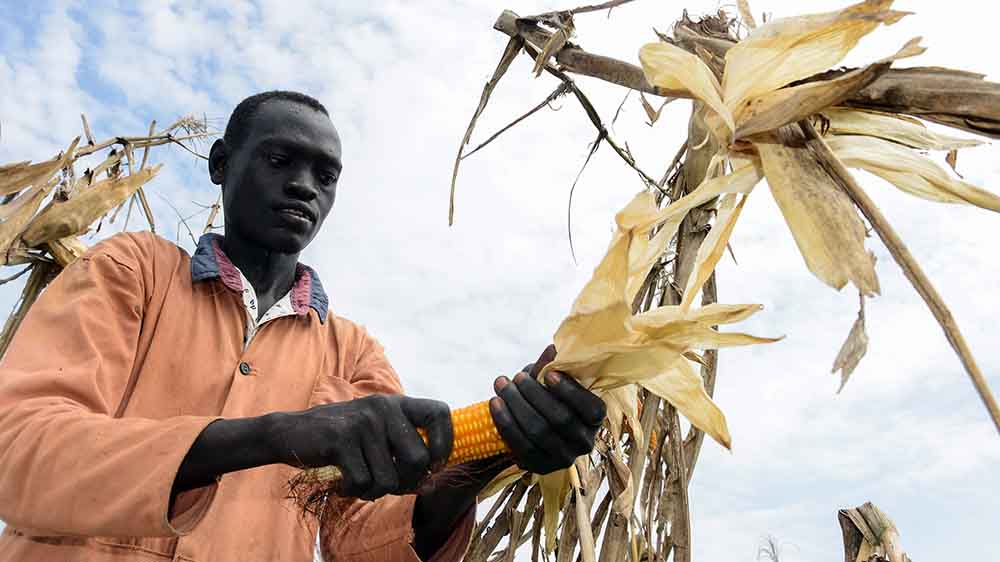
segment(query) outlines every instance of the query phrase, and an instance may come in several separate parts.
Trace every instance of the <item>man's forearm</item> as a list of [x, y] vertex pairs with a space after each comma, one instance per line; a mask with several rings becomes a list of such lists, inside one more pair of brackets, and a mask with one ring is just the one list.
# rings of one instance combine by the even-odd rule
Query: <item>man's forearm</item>
[[173, 495], [188, 490], [207, 485], [223, 474], [276, 463], [280, 462], [266, 436], [268, 435], [269, 416], [223, 420], [218, 420], [208, 425], [198, 436], [182, 462], [173, 486]]
[[414, 509], [413, 519], [414, 539], [414, 550], [425, 561], [438, 550], [451, 535], [461, 516], [474, 506], [478, 495], [498, 474], [513, 464], [513, 460], [502, 458], [468, 463], [452, 477], [443, 478], [431, 490], [418, 494]]

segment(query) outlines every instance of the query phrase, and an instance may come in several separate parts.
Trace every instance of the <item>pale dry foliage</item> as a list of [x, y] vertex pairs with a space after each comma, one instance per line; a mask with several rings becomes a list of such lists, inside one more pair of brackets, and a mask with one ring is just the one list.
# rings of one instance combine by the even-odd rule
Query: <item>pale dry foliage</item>
[[[163, 165], [149, 165], [149, 151], [155, 147], [175, 144], [194, 154], [193, 142], [213, 135], [204, 119], [186, 116], [157, 132], [155, 120], [145, 136], [115, 137], [99, 142], [95, 141], [87, 117], [81, 116], [85, 137], [82, 145], [80, 137], [74, 138], [64, 150], [49, 160], [37, 163], [25, 161], [0, 166], [0, 222], [0, 266], [25, 266], [20, 272], [0, 282], [6, 283], [30, 272], [30, 276], [15, 310], [8, 318], [0, 338], [0, 357], [4, 353], [20, 323], [36, 298], [54, 276], [86, 251], [85, 235], [99, 231], [107, 224], [114, 224], [126, 204], [125, 217], [119, 228], [126, 230], [134, 208], [140, 208], [151, 231], [156, 229], [153, 212], [143, 187], [157, 175]], [[218, 203], [210, 209], [209, 226], [217, 215]], [[86, 165], [81, 174], [77, 169]]]
[[[924, 53], [918, 37], [861, 69], [834, 69], [862, 38], [909, 15], [892, 9], [893, 0], [866, 0], [829, 13], [756, 21], [746, 0], [737, 3], [742, 22], [722, 11], [696, 21], [685, 15], [655, 42], [637, 47], [639, 66], [591, 53], [574, 43], [574, 14], [627, 4], [621, 1], [525, 18], [506, 10], [493, 27], [511, 38], [493, 76], [486, 86], [455, 160], [449, 221], [454, 221], [457, 173], [474, 129], [496, 87], [520, 52], [532, 58], [536, 77], [546, 72], [561, 82], [550, 98], [572, 92], [598, 132], [590, 154], [606, 141], [646, 186], [615, 218], [616, 228], [607, 252], [554, 336], [559, 353], [549, 368], [569, 373], [604, 397], [610, 416], [593, 455], [582, 457], [568, 470], [541, 477], [512, 469], [496, 480], [483, 496], [499, 494], [476, 533], [466, 561], [511, 560], [519, 546], [530, 542], [532, 560], [554, 554], [557, 561], [690, 560], [691, 534], [687, 487], [705, 433], [727, 448], [731, 442], [723, 413], [712, 400], [719, 347], [773, 343], [775, 339], [719, 331], [718, 326], [739, 321], [760, 310], [756, 304], [717, 305], [714, 271], [738, 225], [742, 210], [762, 183], [775, 200], [808, 269], [823, 283], [838, 291], [851, 284], [861, 297], [858, 317], [832, 368], [841, 373], [841, 390], [868, 349], [863, 302], [881, 292], [873, 255], [867, 247], [869, 228], [877, 234], [940, 323], [999, 430], [1000, 410], [955, 322], [927, 276], [848, 169], [864, 169], [909, 194], [934, 202], [972, 205], [1000, 213], [1000, 197], [953, 174], [927, 157], [929, 151], [945, 151], [953, 168], [958, 150], [982, 144], [983, 140], [935, 133], [922, 119], [987, 136], [1000, 137], [1000, 85], [985, 82], [982, 75], [937, 68], [893, 69], [895, 63]], [[571, 75], [591, 76], [638, 92], [651, 126], [672, 98], [694, 99], [687, 140], [657, 181], [613, 137]], [[896, 543], [852, 553], [851, 562], [869, 555], [904, 561]], [[692, 425], [688, 435], [681, 434], [680, 415]], [[645, 95], [664, 97], [659, 110]], [[517, 120], [513, 126], [545, 106], [544, 102]], [[507, 126], [472, 152], [509, 130]]]

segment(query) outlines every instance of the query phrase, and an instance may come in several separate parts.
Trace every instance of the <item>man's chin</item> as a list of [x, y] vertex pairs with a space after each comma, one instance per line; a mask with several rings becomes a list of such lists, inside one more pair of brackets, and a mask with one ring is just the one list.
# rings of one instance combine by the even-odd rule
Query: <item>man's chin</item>
[[263, 247], [271, 251], [286, 254], [297, 254], [302, 252], [311, 240], [311, 236], [303, 233], [290, 232], [286, 231], [273, 231], [266, 233], [259, 233], [255, 241]]

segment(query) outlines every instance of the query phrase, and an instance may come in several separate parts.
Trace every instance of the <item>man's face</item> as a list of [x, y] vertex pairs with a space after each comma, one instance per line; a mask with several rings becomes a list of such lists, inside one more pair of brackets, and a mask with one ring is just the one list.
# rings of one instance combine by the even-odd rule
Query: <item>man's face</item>
[[[223, 193], [227, 236], [236, 235], [269, 250], [284, 253], [299, 253], [313, 240], [333, 205], [342, 164], [340, 139], [330, 119], [322, 113], [300, 103], [283, 100], [270, 100], [262, 104], [251, 118], [246, 138], [240, 147], [228, 151], [224, 168]], [[217, 172], [213, 169], [213, 180], [217, 180]]]

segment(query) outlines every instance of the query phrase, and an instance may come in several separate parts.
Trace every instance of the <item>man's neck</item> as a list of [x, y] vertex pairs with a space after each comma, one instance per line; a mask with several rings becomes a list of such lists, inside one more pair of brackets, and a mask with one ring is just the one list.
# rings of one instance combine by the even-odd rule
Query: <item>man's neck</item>
[[261, 313], [265, 312], [274, 303], [290, 291], [295, 281], [296, 269], [300, 254], [289, 254], [270, 251], [238, 236], [227, 232], [221, 246], [228, 259], [240, 270], [253, 287], [261, 307]]

